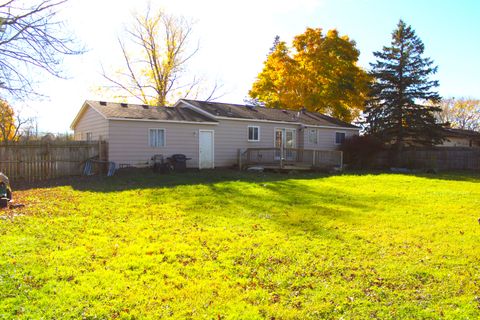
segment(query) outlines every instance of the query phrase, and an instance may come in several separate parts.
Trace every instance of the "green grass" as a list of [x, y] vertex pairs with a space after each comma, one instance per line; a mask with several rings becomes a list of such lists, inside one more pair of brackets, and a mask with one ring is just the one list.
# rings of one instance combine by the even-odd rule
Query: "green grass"
[[392, 174], [322, 176], [317, 174], [253, 174], [230, 171], [215, 171], [164, 176], [138, 172], [110, 178], [84, 178], [70, 184], [27, 189], [14, 193], [26, 208], [0, 212], [0, 215], [20, 214], [12, 219], [0, 219], [0, 318], [39, 319], [96, 319], [191, 318], [228, 319], [419, 318], [475, 319], [480, 317], [480, 202], [480, 175], [457, 174], [421, 176]]

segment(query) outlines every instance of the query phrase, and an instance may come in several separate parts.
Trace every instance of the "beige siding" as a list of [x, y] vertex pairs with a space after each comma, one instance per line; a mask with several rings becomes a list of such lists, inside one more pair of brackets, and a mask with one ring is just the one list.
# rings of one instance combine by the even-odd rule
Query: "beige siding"
[[[198, 133], [200, 129], [215, 130], [216, 125], [205, 125], [174, 123], [147, 121], [132, 121], [110, 120], [109, 131], [110, 129], [109, 150], [109, 160], [114, 162], [118, 165], [123, 164], [127, 164], [137, 166], [142, 166], [148, 163], [153, 155], [161, 154], [167, 157], [173, 154], [181, 153], [192, 159], [187, 162], [188, 167], [198, 167], [199, 147], [199, 140]], [[157, 148], [153, 148], [149, 146], [149, 130], [155, 128], [165, 129], [165, 147]]]
[[[274, 136], [276, 128], [292, 128], [296, 130], [297, 138], [297, 147], [301, 147], [304, 137], [304, 130], [299, 131], [300, 126], [295, 124], [269, 123], [250, 121], [220, 120], [219, 125], [204, 125], [161, 122], [110, 120], [109, 128], [110, 132], [109, 147], [109, 159], [118, 165], [125, 164], [140, 166], [148, 164], [152, 156], [156, 154], [162, 154], [166, 157], [176, 153], [181, 153], [192, 159], [187, 162], [188, 167], [198, 168], [199, 148], [199, 130], [214, 130], [214, 159], [215, 167], [229, 167], [237, 164], [237, 155], [238, 149], [257, 148], [274, 148]], [[338, 147], [334, 144], [335, 132], [343, 130], [327, 129], [319, 129], [319, 144], [315, 146], [307, 145], [308, 137], [305, 137], [305, 148], [332, 150]], [[165, 129], [166, 146], [162, 148], [153, 148], [149, 146], [148, 136], [150, 128], [161, 128]], [[248, 142], [248, 127], [251, 125], [260, 127], [260, 142]], [[350, 130], [345, 130], [347, 137], [357, 132]]]
[[[335, 132], [345, 132], [347, 138], [352, 136], [358, 134], [358, 130], [350, 130], [322, 128], [317, 129], [318, 133], [318, 145], [309, 144], [305, 129], [300, 130], [300, 126], [294, 124], [272, 123], [250, 121], [222, 120], [215, 130], [215, 166], [220, 167], [231, 166], [237, 163], [237, 155], [238, 149], [255, 148], [274, 148], [274, 140], [275, 128], [291, 128], [296, 129], [297, 139], [297, 147], [308, 149], [333, 150], [339, 148], [335, 143]], [[260, 142], [248, 142], [248, 126], [251, 125], [260, 127]]]
[[[266, 123], [251, 121], [221, 120], [215, 131], [215, 167], [224, 167], [231, 166], [237, 163], [237, 157], [238, 149], [255, 148], [274, 148], [274, 136], [275, 128], [295, 128], [298, 135], [299, 126], [294, 124], [286, 124]], [[251, 125], [260, 127], [260, 142], [248, 142], [248, 126]]]
[[108, 140], [108, 121], [91, 107], [87, 107], [85, 111], [79, 120], [74, 130], [74, 136], [75, 140], [86, 140], [87, 133], [90, 132], [92, 133], [92, 140]]
[[304, 149], [334, 150], [339, 147], [335, 142], [335, 138], [336, 132], [344, 132], [346, 138], [352, 137], [354, 135], [358, 135], [358, 130], [353, 130], [322, 128], [316, 128], [317, 132], [317, 144], [310, 143], [309, 136], [309, 130], [314, 128], [304, 128]]

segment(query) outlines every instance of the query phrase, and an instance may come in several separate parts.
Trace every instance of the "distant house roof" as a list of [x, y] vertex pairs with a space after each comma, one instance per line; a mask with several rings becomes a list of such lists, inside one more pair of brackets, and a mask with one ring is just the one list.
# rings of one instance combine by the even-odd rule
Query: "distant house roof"
[[215, 102], [210, 102], [194, 100], [182, 99], [186, 103], [205, 111], [214, 116], [236, 119], [242, 119], [261, 120], [285, 122], [299, 123], [312, 126], [331, 126], [347, 128], [358, 129], [358, 127], [351, 124], [323, 114], [314, 112], [295, 110], [286, 110], [269, 108], [257, 106], [253, 106], [234, 104]]
[[480, 140], [480, 132], [471, 130], [460, 129], [452, 128], [445, 128], [444, 131], [447, 137], [460, 137], [479, 138]]

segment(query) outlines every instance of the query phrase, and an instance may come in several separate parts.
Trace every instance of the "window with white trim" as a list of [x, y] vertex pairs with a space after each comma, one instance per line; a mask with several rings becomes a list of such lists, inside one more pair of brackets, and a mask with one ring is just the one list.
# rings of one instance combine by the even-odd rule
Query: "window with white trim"
[[156, 148], [165, 147], [165, 129], [149, 129], [149, 146], [153, 148]]
[[309, 129], [308, 132], [308, 140], [310, 144], [318, 144], [318, 134], [317, 129]]
[[252, 142], [256, 142], [260, 141], [260, 127], [256, 126], [248, 126], [248, 141]]
[[86, 135], [86, 141], [91, 141], [93, 140], [93, 136], [92, 132], [87, 132]]
[[336, 132], [335, 135], [335, 144], [342, 144], [345, 140], [345, 132]]

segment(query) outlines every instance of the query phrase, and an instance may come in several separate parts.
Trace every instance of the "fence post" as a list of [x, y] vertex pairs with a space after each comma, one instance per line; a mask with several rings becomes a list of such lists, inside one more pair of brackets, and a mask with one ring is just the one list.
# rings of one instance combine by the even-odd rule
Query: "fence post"
[[283, 161], [284, 153], [284, 149], [281, 145], [280, 152], [280, 168], [283, 169]]
[[238, 161], [237, 160], [238, 164], [238, 167], [241, 172], [242, 168], [242, 151], [239, 147], [239, 149], [237, 149], [237, 153]]
[[343, 170], [343, 151], [339, 151], [340, 153], [340, 170], [344, 171]]

